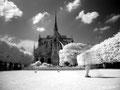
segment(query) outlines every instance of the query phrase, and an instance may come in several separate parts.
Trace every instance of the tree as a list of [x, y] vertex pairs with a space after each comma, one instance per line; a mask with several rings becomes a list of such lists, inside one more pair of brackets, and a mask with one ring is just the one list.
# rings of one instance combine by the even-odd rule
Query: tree
[[86, 51], [83, 53], [77, 56], [77, 61], [79, 65], [95, 64], [98, 64], [108, 62], [106, 63], [120, 62], [120, 32], [117, 32], [119, 33], [114, 36], [105, 40], [99, 44], [95, 45], [90, 49], [87, 51]]
[[64, 66], [66, 62], [70, 64], [66, 64], [72, 66], [76, 66], [77, 64], [77, 58], [76, 60], [77, 55], [89, 48], [89, 46], [85, 44], [79, 43], [70, 43], [66, 45], [65, 45], [62, 50], [59, 51], [60, 65], [60, 66]]
[[18, 63], [25, 64], [30, 64], [33, 60], [33, 55], [30, 53], [26, 51], [22, 50], [15, 44], [9, 42], [5, 40], [0, 39], [0, 60], [4, 62]]

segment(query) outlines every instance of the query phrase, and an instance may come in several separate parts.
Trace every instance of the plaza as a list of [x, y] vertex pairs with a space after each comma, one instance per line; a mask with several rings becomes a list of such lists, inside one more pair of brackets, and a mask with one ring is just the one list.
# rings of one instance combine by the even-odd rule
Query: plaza
[[94, 69], [90, 71], [91, 78], [86, 78], [84, 77], [85, 73], [85, 70], [59, 70], [61, 71], [53, 70], [40, 70], [36, 72], [34, 70], [30, 70], [12, 71], [6, 71], [0, 72], [0, 90], [120, 90], [120, 70], [118, 69]]

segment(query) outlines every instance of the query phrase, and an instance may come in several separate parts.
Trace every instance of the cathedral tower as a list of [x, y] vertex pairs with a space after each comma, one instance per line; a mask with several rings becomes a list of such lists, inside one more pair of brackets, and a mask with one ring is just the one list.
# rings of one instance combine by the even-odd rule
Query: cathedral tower
[[54, 34], [52, 38], [52, 55], [51, 56], [52, 62], [54, 65], [58, 65], [59, 59], [59, 54], [58, 56], [59, 51], [58, 53], [59, 49], [59, 46], [58, 45], [60, 36], [61, 36], [58, 31], [57, 22], [57, 16], [55, 15], [54, 29]]
[[42, 38], [39, 34], [38, 43], [38, 47], [36, 48], [34, 48], [34, 55], [35, 59], [34, 59], [35, 61], [33, 62], [40, 61], [41, 63], [45, 63], [43, 62], [51, 64], [55, 66], [58, 66], [59, 64], [59, 50], [62, 49], [63, 45], [65, 45], [74, 41], [73, 40], [72, 38], [67, 38], [67, 36], [63, 35], [62, 35], [58, 32], [57, 19], [57, 15], [55, 15], [54, 25], [53, 29], [53, 33], [52, 35], [48, 35], [46, 38]]

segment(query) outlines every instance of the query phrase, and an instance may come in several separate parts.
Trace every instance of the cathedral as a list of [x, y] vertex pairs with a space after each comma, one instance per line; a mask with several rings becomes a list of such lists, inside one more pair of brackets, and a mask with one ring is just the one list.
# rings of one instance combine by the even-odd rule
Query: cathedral
[[55, 14], [55, 20], [53, 32], [53, 35], [49, 35], [45, 38], [42, 38], [39, 34], [38, 42], [38, 46], [36, 49], [35, 46], [33, 51], [34, 57], [34, 62], [39, 61], [42, 63], [45, 63], [43, 62], [50, 64], [52, 64], [54, 66], [58, 66], [59, 64], [59, 50], [62, 49], [63, 45], [65, 45], [69, 43], [72, 43], [73, 42], [73, 38], [67, 38], [66, 36], [62, 35], [58, 32], [57, 22], [57, 18]]

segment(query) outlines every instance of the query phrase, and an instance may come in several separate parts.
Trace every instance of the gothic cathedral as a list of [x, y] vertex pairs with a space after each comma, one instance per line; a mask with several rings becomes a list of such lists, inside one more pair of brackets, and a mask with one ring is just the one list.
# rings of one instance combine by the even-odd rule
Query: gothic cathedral
[[73, 42], [73, 38], [68, 38], [65, 36], [61, 35], [58, 31], [57, 22], [57, 18], [55, 14], [55, 22], [53, 31], [53, 35], [49, 35], [45, 38], [43, 38], [39, 35], [38, 43], [38, 47], [36, 49], [34, 46], [34, 52], [33, 50], [34, 56], [34, 62], [39, 61], [41, 61], [41, 63], [45, 63], [43, 62], [50, 64], [55, 65], [53, 66], [58, 66], [59, 64], [59, 50], [62, 49], [63, 46], [61, 45], [67, 45], [65, 44], [71, 43]]

